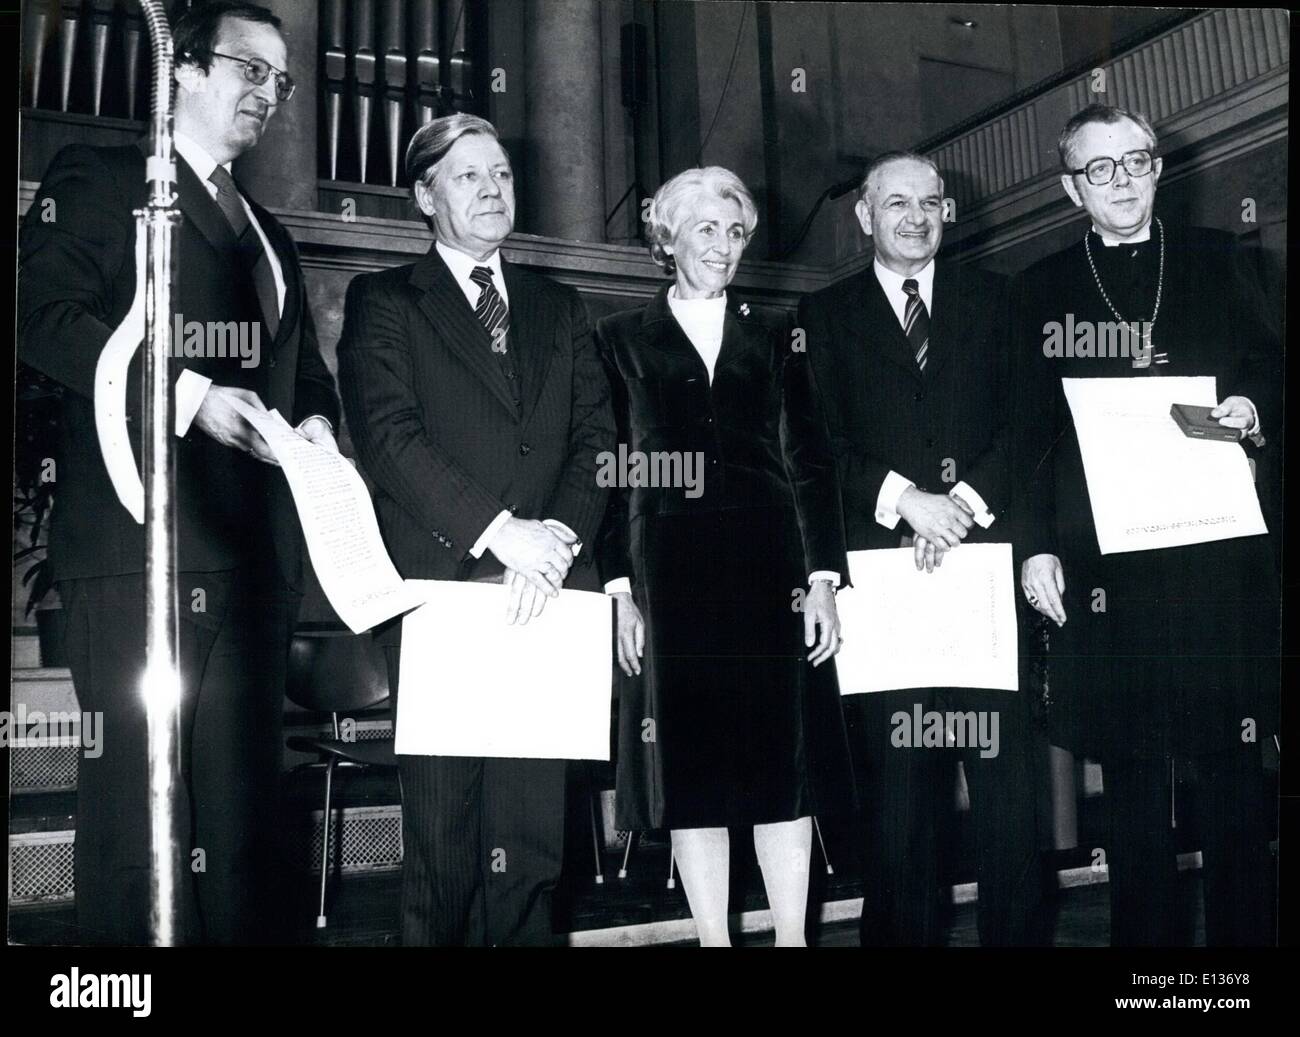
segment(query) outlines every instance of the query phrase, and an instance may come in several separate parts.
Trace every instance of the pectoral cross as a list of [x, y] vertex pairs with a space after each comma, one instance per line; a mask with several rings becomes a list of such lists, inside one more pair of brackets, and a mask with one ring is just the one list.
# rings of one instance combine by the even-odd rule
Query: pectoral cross
[[1135, 369], [1145, 370], [1150, 368], [1153, 362], [1158, 365], [1168, 364], [1168, 357], [1166, 352], [1157, 353], [1153, 351], [1152, 341], [1154, 325], [1152, 321], [1142, 321], [1139, 325], [1141, 329], [1140, 334], [1140, 345], [1132, 354], [1131, 366]]

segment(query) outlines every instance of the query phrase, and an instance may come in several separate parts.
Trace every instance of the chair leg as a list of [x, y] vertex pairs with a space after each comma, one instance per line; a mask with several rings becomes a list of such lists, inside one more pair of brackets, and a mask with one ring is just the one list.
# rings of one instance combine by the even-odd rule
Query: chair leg
[[834, 874], [833, 868], [829, 860], [820, 828], [817, 817], [813, 814], [812, 819], [813, 826], [826, 864], [826, 871], [829, 876]]
[[627, 875], [629, 858], [632, 851], [633, 845], [637, 838], [638, 834], [635, 830], [629, 830], [627, 834], [627, 840], [622, 865], [618, 873], [619, 879], [625, 879]]
[[675, 869], [675, 854], [670, 848], [670, 862], [669, 875], [667, 883], [667, 888], [671, 890], [676, 888]]
[[588, 799], [595, 863], [595, 884], [604, 884], [602, 860], [601, 833], [596, 806], [598, 792], [594, 787], [590, 792]]
[[327, 924], [325, 909], [326, 891], [330, 867], [330, 845], [332, 809], [332, 782], [336, 764], [336, 757], [331, 756], [326, 767], [326, 773], [322, 841], [321, 873], [318, 914], [315, 927], [322, 930]]

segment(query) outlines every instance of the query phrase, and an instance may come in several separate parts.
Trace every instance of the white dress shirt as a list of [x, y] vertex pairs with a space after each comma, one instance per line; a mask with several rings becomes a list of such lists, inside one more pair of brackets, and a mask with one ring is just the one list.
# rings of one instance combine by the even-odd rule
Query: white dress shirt
[[[186, 435], [212, 383], [211, 379], [187, 369], [177, 378], [175, 398], [175, 434], [181, 438]], [[173, 138], [176, 151], [195, 173], [215, 202], [219, 188], [208, 178], [218, 164], [205, 148], [182, 132], [176, 131]], [[279, 314], [283, 315], [286, 287], [279, 259], [242, 192], [239, 196], [249, 220], [259, 237], [268, 259], [276, 289]], [[231, 167], [228, 161], [224, 166], [228, 173]]]
[[[929, 315], [933, 315], [933, 292], [935, 264], [933, 259], [909, 279], [887, 268], [878, 259], [873, 262], [873, 271], [901, 327], [906, 327], [905, 316], [908, 296], [903, 287], [904, 281], [910, 279], [917, 281], [918, 293]], [[875, 516], [876, 522], [889, 529], [895, 529], [900, 519], [897, 509], [899, 497], [915, 483], [891, 469], [882, 482], [878, 495]], [[995, 520], [981, 496], [966, 481], [960, 481], [949, 492], [965, 501], [975, 512], [974, 520], [983, 528], [987, 528]]]
[[480, 285], [471, 280], [471, 274], [474, 269], [481, 266], [489, 268], [493, 274], [493, 282], [504, 303], [509, 307], [509, 297], [502, 271], [500, 250], [494, 251], [491, 256], [482, 262], [439, 241], [434, 246], [448, 267], [454, 279], [469, 303], [472, 310], [476, 307], [482, 289]]
[[[726, 292], [715, 298], [682, 299], [677, 294], [677, 284], [668, 289], [667, 301], [673, 316], [704, 363], [711, 385], [722, 344], [725, 326], [727, 299]], [[605, 583], [605, 590], [608, 594], [631, 593], [631, 582], [629, 577], [620, 577]], [[836, 588], [841, 582], [840, 574], [832, 571], [815, 571], [809, 575], [809, 583], [818, 580], [827, 580]]]

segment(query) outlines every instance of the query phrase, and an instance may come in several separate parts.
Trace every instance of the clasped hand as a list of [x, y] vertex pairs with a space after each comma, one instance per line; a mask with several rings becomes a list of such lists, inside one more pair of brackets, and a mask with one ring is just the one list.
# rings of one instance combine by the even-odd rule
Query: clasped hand
[[930, 494], [909, 486], [898, 498], [897, 512], [912, 528], [916, 536], [931, 544], [940, 552], [957, 547], [974, 524], [974, 512], [968, 504], [955, 495]]
[[510, 589], [506, 621], [523, 623], [541, 614], [547, 597], [557, 597], [575, 557], [572, 548], [578, 538], [557, 525], [511, 517], [498, 531], [487, 547], [507, 569], [503, 581]]

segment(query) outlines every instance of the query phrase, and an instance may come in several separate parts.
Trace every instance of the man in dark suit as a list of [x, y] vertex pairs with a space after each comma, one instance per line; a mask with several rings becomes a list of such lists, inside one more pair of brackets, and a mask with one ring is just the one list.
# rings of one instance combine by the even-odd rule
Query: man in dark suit
[[[1229, 946], [1271, 944], [1275, 876], [1268, 852], [1268, 799], [1260, 745], [1276, 731], [1279, 687], [1279, 579], [1271, 537], [1255, 536], [1120, 553], [1101, 554], [1080, 448], [1061, 378], [1214, 377], [1219, 401], [1209, 416], [1238, 437], [1249, 458], [1259, 460], [1257, 481], [1272, 534], [1277, 534], [1276, 469], [1268, 464], [1282, 437], [1282, 348], [1268, 305], [1231, 234], [1184, 225], [1155, 209], [1163, 163], [1151, 124], [1138, 112], [1096, 104], [1069, 119], [1058, 140], [1062, 187], [1092, 223], [1073, 245], [1027, 268], [1017, 283], [1015, 442], [1023, 499], [1014, 506], [1022, 588], [1027, 602], [1058, 625], [1051, 631], [1054, 666], [1049, 720], [1053, 741], [1101, 762], [1110, 824], [1105, 850], [1111, 902], [1112, 945], [1189, 945], [1193, 934], [1190, 913], [1181, 910], [1176, 852], [1191, 845], [1201, 850], [1206, 943]], [[1138, 323], [1132, 349], [1100, 351], [1049, 338], [1067, 323], [1078, 329]], [[1179, 847], [1180, 835], [1191, 832], [1195, 842]]]
[[[799, 314], [837, 457], [849, 550], [914, 547], [917, 568], [932, 572], [959, 543], [1005, 540], [997, 522], [1009, 495], [1007, 456], [1008, 360], [1005, 331], [1005, 288], [1000, 279], [965, 266], [935, 261], [942, 234], [943, 181], [933, 163], [919, 155], [890, 152], [873, 162], [865, 176], [855, 215], [875, 246], [872, 267], [802, 300]], [[863, 942], [877, 945], [941, 943], [940, 837], [952, 808], [956, 759], [963, 760], [973, 815], [979, 887], [978, 924], [983, 944], [1032, 943], [1039, 882], [1028, 713], [1025, 694], [990, 690], [918, 689], [855, 696], [847, 711], [861, 752], [859, 783], [865, 809]], [[978, 750], [895, 746], [891, 718], [898, 710], [910, 715], [916, 703], [924, 710], [997, 711], [1000, 731], [998, 754], [982, 759]]]
[[[278, 901], [269, 881], [282, 868], [273, 853], [285, 663], [302, 582], [302, 544], [287, 486], [259, 436], [232, 407], [232, 400], [279, 410], [306, 438], [336, 450], [332, 429], [340, 415], [332, 378], [320, 356], [294, 243], [276, 219], [241, 192], [229, 172], [230, 161], [258, 143], [268, 121], [292, 92], [285, 43], [270, 11], [248, 4], [212, 3], [187, 12], [175, 25], [177, 189], [183, 220], [175, 235], [175, 321], [221, 330], [220, 344], [204, 330], [173, 361], [177, 444], [175, 469], [180, 656], [183, 873], [193, 881], [182, 892], [183, 938], [233, 944], [270, 935]], [[145, 204], [145, 152], [135, 145], [115, 148], [69, 147], [56, 156], [22, 227], [18, 303], [19, 358], [64, 388], [62, 433], [50, 554], [68, 620], [67, 648], [80, 707], [103, 715], [103, 754], [80, 761], [76, 829], [77, 940], [120, 944], [147, 942], [150, 886], [144, 707], [137, 690], [144, 662], [144, 533], [118, 501], [97, 442], [93, 397], [96, 360], [136, 294], [133, 208]], [[134, 449], [140, 450], [139, 354], [133, 362], [128, 417]], [[233, 349], [232, 326], [239, 341], [257, 348]]]
[[[361, 462], [376, 487], [376, 508], [386, 543], [398, 570], [407, 578], [503, 582], [503, 621], [528, 621], [562, 588], [600, 590], [591, 556], [607, 494], [596, 482], [597, 455], [615, 441], [608, 385], [592, 342], [585, 311], [575, 291], [502, 261], [500, 247], [512, 230], [515, 205], [512, 168], [491, 124], [472, 115], [453, 115], [425, 124], [410, 141], [405, 161], [416, 203], [434, 232], [435, 244], [414, 264], [355, 278], [349, 286], [339, 359], [344, 402]], [[401, 756], [404, 842], [402, 940], [409, 944], [545, 944], [552, 939], [549, 891], [559, 874], [563, 841], [565, 761]], [[399, 687], [400, 623], [381, 629], [394, 694]]]

